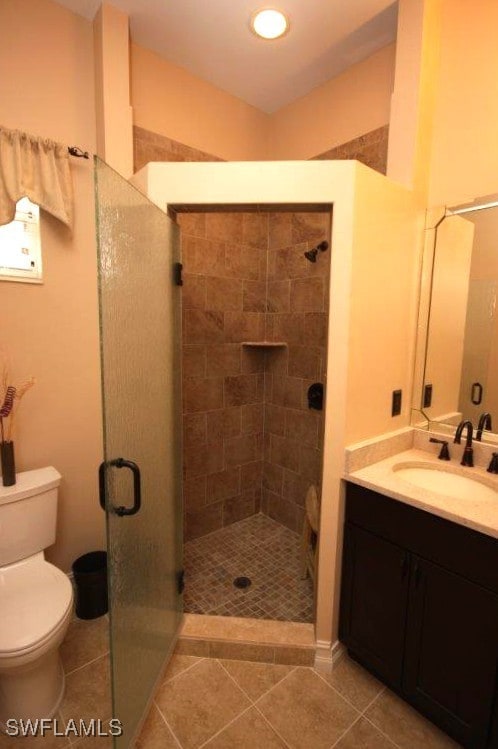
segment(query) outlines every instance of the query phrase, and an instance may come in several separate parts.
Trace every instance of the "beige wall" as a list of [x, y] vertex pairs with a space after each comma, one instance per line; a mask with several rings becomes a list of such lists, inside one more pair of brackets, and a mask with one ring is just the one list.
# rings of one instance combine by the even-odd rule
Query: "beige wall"
[[496, 30], [498, 26], [498, 3], [494, 0], [444, 0], [442, 25], [440, 71], [438, 79], [431, 161], [429, 205], [452, 205], [497, 191], [498, 177], [498, 103], [496, 75], [498, 68], [498, 46], [496, 42]]
[[272, 159], [308, 159], [335, 146], [353, 139], [388, 123], [390, 116], [390, 103], [394, 77], [395, 43], [385, 47], [365, 60], [352, 66], [342, 73], [271, 116], [269, 124], [269, 154]]
[[[41, 228], [44, 272], [43, 286], [1, 281], [0, 292], [2, 307], [0, 341], [12, 358], [15, 379], [33, 375], [38, 380], [21, 405], [15, 444], [18, 471], [53, 464], [63, 476], [60, 494], [58, 540], [46, 556], [67, 571], [75, 556], [94, 548], [101, 548], [103, 541], [103, 515], [97, 504], [96, 472], [101, 454], [101, 430], [95, 241], [94, 234], [93, 169], [90, 161], [71, 160], [74, 189], [75, 223], [73, 237], [56, 219], [43, 215]], [[2, 0], [0, 7], [0, 121], [4, 125], [77, 145], [90, 151], [95, 151], [95, 124], [93, 72], [93, 45], [91, 24], [48, 0]]]
[[267, 158], [267, 125], [268, 115], [160, 57], [156, 54], [136, 44], [131, 44], [131, 97], [134, 114], [134, 125], [150, 130], [227, 160], [254, 160]]
[[93, 23], [94, 41], [95, 89], [97, 151], [98, 155], [127, 179], [133, 174], [133, 146], [132, 123], [133, 115], [130, 101], [129, 20], [127, 14], [104, 2], [96, 15]]
[[[325, 622], [331, 622], [332, 640], [338, 633], [341, 570], [342, 566], [343, 496], [344, 447], [355, 442], [408, 426], [410, 419], [418, 293], [417, 275], [422, 249], [424, 214], [423, 207], [413, 193], [358, 164], [350, 216], [353, 232], [351, 245], [342, 257], [333, 257], [331, 273], [328, 378], [340, 392], [339, 403], [328, 395], [325, 429], [325, 451], [323, 485], [334, 497], [334, 508], [326, 519], [328, 527], [326, 537], [330, 544], [320, 546], [319, 591], [323, 600], [317, 620], [317, 638], [325, 631]], [[391, 417], [391, 399], [393, 389], [403, 389], [402, 414]], [[334, 230], [339, 222], [334, 210]]]
[[392, 99], [387, 176], [417, 191], [425, 202], [429, 188], [430, 160], [435, 102], [438, 94], [439, 49], [441, 32], [441, 10], [442, 0], [400, 0], [398, 14], [397, 45], [394, 90]]
[[494, 32], [498, 24], [498, 4], [493, 0], [480, 0], [470, 3], [465, 0], [400, 0], [395, 82], [391, 111], [388, 176], [427, 195], [428, 206], [453, 205], [496, 192], [498, 167], [498, 143], [496, 136], [498, 117], [498, 99], [495, 95], [498, 54]]
[[388, 123], [394, 72], [395, 44], [387, 46], [292, 104], [269, 116], [134, 43], [131, 49], [132, 100], [135, 125], [163, 135], [227, 160], [307, 159]]
[[[352, 281], [351, 285], [346, 445], [409, 425], [410, 418], [414, 352], [414, 339], [418, 302], [418, 272], [422, 248], [424, 212], [421, 204], [417, 204], [414, 195], [366, 168], [361, 168], [356, 185], [354, 213], [355, 232], [352, 260]], [[402, 414], [391, 417], [392, 390], [402, 389]]]

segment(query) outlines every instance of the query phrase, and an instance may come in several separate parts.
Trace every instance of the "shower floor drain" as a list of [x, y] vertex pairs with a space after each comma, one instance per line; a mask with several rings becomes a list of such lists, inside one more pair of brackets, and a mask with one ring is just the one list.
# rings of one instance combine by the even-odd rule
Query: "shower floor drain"
[[252, 582], [250, 578], [243, 576], [241, 576], [234, 579], [233, 584], [236, 588], [243, 589], [247, 588], [251, 586]]

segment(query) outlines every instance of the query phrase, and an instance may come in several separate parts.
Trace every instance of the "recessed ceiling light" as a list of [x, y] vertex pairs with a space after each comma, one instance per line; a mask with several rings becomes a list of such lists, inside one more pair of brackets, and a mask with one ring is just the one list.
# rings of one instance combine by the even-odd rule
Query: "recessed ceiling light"
[[276, 39], [284, 35], [289, 30], [289, 22], [285, 14], [278, 10], [274, 9], [263, 9], [252, 15], [251, 22], [251, 29], [260, 37], [271, 40]]

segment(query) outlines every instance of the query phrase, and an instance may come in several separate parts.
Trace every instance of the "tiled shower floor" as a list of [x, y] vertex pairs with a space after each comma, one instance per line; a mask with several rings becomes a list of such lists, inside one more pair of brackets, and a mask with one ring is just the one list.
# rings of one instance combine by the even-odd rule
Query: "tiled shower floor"
[[[185, 579], [184, 610], [189, 613], [257, 618], [301, 622], [312, 622], [314, 617], [313, 586], [309, 578], [300, 579], [300, 536], [264, 515], [259, 514], [202, 537], [185, 543]], [[245, 589], [238, 589], [233, 584], [234, 579], [241, 576], [250, 577], [252, 585]]]

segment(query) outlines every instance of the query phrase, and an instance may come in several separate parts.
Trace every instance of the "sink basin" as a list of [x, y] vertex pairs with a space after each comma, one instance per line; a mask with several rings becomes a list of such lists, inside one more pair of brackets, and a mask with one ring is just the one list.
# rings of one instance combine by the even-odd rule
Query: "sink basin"
[[401, 463], [393, 465], [393, 470], [399, 478], [412, 485], [440, 494], [461, 499], [477, 501], [488, 500], [498, 500], [498, 491], [479, 477], [472, 477], [462, 474], [457, 470], [449, 470], [438, 465], [410, 463]]

